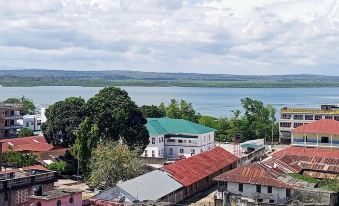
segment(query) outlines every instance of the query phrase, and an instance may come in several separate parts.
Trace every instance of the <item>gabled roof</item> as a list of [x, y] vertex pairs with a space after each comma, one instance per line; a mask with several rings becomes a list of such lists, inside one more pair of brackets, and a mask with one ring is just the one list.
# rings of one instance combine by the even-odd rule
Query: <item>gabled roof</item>
[[283, 174], [283, 172], [278, 169], [273, 168], [269, 168], [263, 164], [258, 162], [254, 163], [251, 163], [235, 169], [226, 172], [214, 178], [214, 180], [225, 182], [231, 182], [247, 184], [253, 184], [271, 186], [276, 187], [287, 188], [291, 188], [291, 186], [277, 179], [278, 176]]
[[118, 182], [117, 186], [131, 195], [140, 201], [151, 200], [155, 201], [183, 187], [182, 185], [170, 177], [168, 173], [158, 170], [153, 171], [124, 182]]
[[146, 126], [148, 130], [150, 135], [174, 134], [203, 134], [211, 132], [216, 131], [215, 129], [208, 127], [195, 123], [183, 119], [161, 118], [147, 118], [147, 122]]
[[293, 130], [293, 133], [315, 133], [334, 134], [339, 134], [339, 121], [338, 121], [331, 119], [321, 119], [305, 125], [298, 127]]
[[31, 165], [33, 166], [28, 166], [20, 168], [11, 169], [3, 171], [0, 171], [0, 174], [4, 174], [13, 173], [20, 171], [36, 170], [47, 171], [51, 171], [49, 170], [44, 167], [40, 165]]
[[170, 173], [172, 177], [185, 186], [189, 186], [198, 181], [205, 178], [210, 175], [220, 170], [225, 167], [237, 162], [239, 158], [220, 147], [215, 147], [213, 150], [207, 151], [186, 159], [180, 160], [172, 164], [164, 166], [164, 170]]
[[15, 151], [26, 151], [35, 152], [48, 151], [52, 149], [53, 145], [52, 144], [48, 144], [44, 136], [38, 135], [40, 136], [23, 137], [7, 139], [0, 139], [0, 141], [2, 144], [2, 152], [6, 152], [7, 151], [11, 148]]
[[330, 158], [339, 159], [339, 150], [337, 149], [318, 148], [298, 147], [290, 147], [283, 150], [276, 152], [272, 154], [272, 157], [276, 158], [278, 157], [282, 157], [286, 155], [296, 155], [300, 156], [317, 157], [325, 157]]

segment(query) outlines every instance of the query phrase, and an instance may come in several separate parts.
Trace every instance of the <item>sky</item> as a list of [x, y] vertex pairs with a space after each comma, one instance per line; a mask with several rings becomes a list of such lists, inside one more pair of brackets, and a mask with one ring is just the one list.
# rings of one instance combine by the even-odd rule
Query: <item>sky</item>
[[44, 69], [89, 70], [127, 70], [171, 72], [222, 73], [235, 74], [314, 74], [339, 75], [339, 0], [194, 0], [24, 0], [0, 0], [0, 69], [33, 68]]

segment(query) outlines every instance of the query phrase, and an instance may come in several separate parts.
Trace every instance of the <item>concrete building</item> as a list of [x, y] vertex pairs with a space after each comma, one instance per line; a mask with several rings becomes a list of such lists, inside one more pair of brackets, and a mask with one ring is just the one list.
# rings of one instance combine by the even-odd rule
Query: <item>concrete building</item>
[[147, 118], [147, 128], [149, 132], [150, 136], [149, 140], [150, 142], [144, 152], [143, 157], [163, 158], [168, 159], [177, 159], [183, 157], [188, 157], [193, 156], [212, 149], [215, 147], [214, 138], [214, 132], [217, 130], [201, 125], [185, 120], [181, 119], [161, 118]]
[[17, 137], [17, 129], [23, 128], [22, 127], [17, 121], [23, 118], [20, 111], [21, 109], [21, 105], [11, 104], [6, 104], [0, 103], [0, 138], [10, 138]]
[[39, 185], [42, 187], [42, 192], [47, 192], [54, 189], [54, 183], [57, 179], [56, 176], [56, 172], [50, 171], [39, 165], [35, 165], [18, 169], [14, 169], [5, 171], [0, 171], [0, 206], [25, 206], [31, 204], [28, 196], [32, 195], [33, 187]]
[[180, 160], [172, 164], [165, 165], [163, 169], [170, 174], [172, 178], [173, 178], [184, 186], [183, 191], [183, 195], [184, 199], [199, 192], [204, 191], [209, 188], [216, 183], [211, 180], [218, 175], [226, 171], [231, 170], [236, 167], [238, 162], [239, 158], [223, 149], [220, 147], [216, 147], [209, 151], [204, 152], [189, 158]]
[[291, 145], [295, 146], [312, 147], [322, 147], [339, 148], [339, 121], [334, 120], [330, 119], [321, 119], [308, 124], [304, 125], [292, 130]]
[[24, 115], [23, 118], [18, 120], [18, 124], [20, 124], [25, 128], [31, 129], [33, 132], [37, 133], [41, 133], [41, 127], [42, 123], [43, 123], [47, 121], [45, 114], [45, 108], [41, 108], [40, 113], [38, 114], [28, 115]]
[[124, 205], [131, 205], [135, 203], [146, 201], [157, 201], [164, 202], [177, 203], [183, 200], [183, 185], [171, 178], [169, 174], [163, 171], [156, 170], [124, 182], [120, 182], [114, 187], [106, 190], [91, 198], [91, 202], [98, 202], [103, 201], [113, 203], [120, 203]]
[[37, 192], [29, 197], [29, 201], [31, 204], [29, 205], [36, 206], [82, 206], [82, 192], [81, 190], [69, 189], [55, 189], [45, 192], [40, 192], [42, 193]]
[[291, 144], [292, 130], [300, 126], [311, 123], [311, 122], [322, 119], [331, 119], [339, 121], [339, 105], [321, 105], [320, 109], [314, 108], [289, 108], [285, 107], [281, 109], [279, 129], [279, 143]]

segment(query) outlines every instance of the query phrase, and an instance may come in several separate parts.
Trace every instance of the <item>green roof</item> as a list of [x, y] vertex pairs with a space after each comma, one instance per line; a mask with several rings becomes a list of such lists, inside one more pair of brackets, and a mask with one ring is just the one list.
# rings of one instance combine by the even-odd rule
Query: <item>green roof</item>
[[198, 124], [182, 119], [160, 118], [147, 118], [147, 123], [146, 125], [150, 135], [159, 135], [171, 133], [174, 134], [203, 134], [211, 132], [216, 131], [215, 129]]

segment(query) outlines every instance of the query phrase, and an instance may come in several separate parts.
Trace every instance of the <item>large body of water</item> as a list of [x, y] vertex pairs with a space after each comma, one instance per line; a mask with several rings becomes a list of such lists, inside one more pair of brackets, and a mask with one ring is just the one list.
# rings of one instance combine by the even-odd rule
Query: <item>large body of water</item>
[[[184, 99], [191, 102], [196, 110], [202, 114], [210, 115], [219, 117], [222, 116], [229, 116], [232, 110], [241, 109], [240, 98], [248, 97], [262, 101], [266, 104], [272, 104], [278, 111], [282, 107], [320, 107], [320, 104], [335, 104], [339, 103], [339, 88], [194, 88], [172, 87], [121, 87], [126, 90], [134, 101], [140, 106], [145, 104], [149, 105], [153, 104], [158, 105], [162, 102], [168, 103], [170, 99]], [[10, 97], [16, 97], [25, 96], [32, 99], [37, 106], [44, 107], [64, 98], [72, 96], [80, 96], [87, 99], [96, 94], [102, 88], [96, 87], [44, 87], [0, 87], [0, 101]]]

